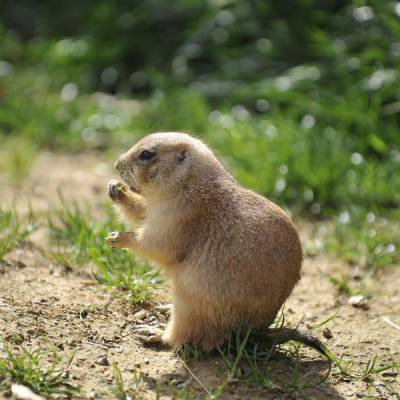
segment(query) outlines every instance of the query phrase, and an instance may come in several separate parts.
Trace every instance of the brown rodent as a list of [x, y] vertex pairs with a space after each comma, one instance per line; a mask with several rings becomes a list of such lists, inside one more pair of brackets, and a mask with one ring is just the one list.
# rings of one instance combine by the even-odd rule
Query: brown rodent
[[242, 187], [225, 169], [206, 145], [198, 139], [183, 133], [168, 132], [148, 135], [117, 159], [116, 166], [124, 184], [113, 181], [109, 183], [108, 194], [127, 220], [135, 224], [135, 232], [111, 233], [107, 240], [114, 247], [131, 249], [135, 254], [157, 263], [172, 281], [173, 289], [173, 303], [172, 316], [162, 338], [163, 342], [175, 347], [183, 343], [192, 343], [208, 350], [220, 345], [234, 331], [243, 325], [260, 330], [268, 327], [300, 278], [302, 252], [298, 234], [291, 220], [280, 207], [260, 195]]

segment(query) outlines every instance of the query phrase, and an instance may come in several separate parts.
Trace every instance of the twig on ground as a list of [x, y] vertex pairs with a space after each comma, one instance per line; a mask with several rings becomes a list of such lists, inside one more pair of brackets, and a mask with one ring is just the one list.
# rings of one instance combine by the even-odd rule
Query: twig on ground
[[382, 320], [396, 329], [400, 331], [400, 326], [396, 324], [387, 317], [383, 317]]
[[107, 349], [108, 351], [109, 347], [108, 346], [104, 345], [89, 341], [83, 340], [82, 343], [88, 344], [100, 347], [100, 348]]
[[207, 394], [211, 396], [211, 393], [207, 388], [200, 380], [191, 370], [178, 353], [178, 351], [175, 351], [175, 353], [179, 360], [183, 366], [193, 378], [202, 388]]

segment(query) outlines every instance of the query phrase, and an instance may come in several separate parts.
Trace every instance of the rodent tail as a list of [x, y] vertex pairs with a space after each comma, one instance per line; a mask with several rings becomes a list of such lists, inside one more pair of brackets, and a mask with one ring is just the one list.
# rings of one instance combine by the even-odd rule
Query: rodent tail
[[267, 331], [255, 333], [256, 338], [262, 342], [266, 342], [272, 345], [278, 345], [283, 344], [289, 341], [294, 341], [305, 345], [314, 349], [326, 357], [330, 361], [336, 363], [336, 360], [334, 356], [324, 344], [316, 337], [310, 332], [297, 329], [289, 328], [285, 328], [269, 328]]

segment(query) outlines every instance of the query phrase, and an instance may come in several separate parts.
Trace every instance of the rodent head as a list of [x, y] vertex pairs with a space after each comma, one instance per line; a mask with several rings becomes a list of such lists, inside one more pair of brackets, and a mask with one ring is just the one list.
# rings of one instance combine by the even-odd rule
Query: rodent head
[[199, 179], [204, 178], [211, 179], [216, 176], [227, 173], [208, 147], [199, 140], [183, 133], [168, 132], [150, 134], [138, 142], [128, 151], [120, 156], [115, 165], [121, 177], [132, 190], [141, 194], [145, 197], [151, 197], [166, 198], [182, 192], [182, 188], [200, 183]]

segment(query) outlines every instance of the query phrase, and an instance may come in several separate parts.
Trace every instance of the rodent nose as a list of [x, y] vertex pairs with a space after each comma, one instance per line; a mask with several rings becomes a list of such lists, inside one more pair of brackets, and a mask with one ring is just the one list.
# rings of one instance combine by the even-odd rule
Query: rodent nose
[[118, 158], [114, 166], [117, 171], [121, 171], [128, 166], [129, 162], [129, 154], [127, 153], [122, 153]]
[[120, 171], [122, 167], [122, 163], [121, 158], [118, 158], [114, 165], [114, 168], [118, 171]]

